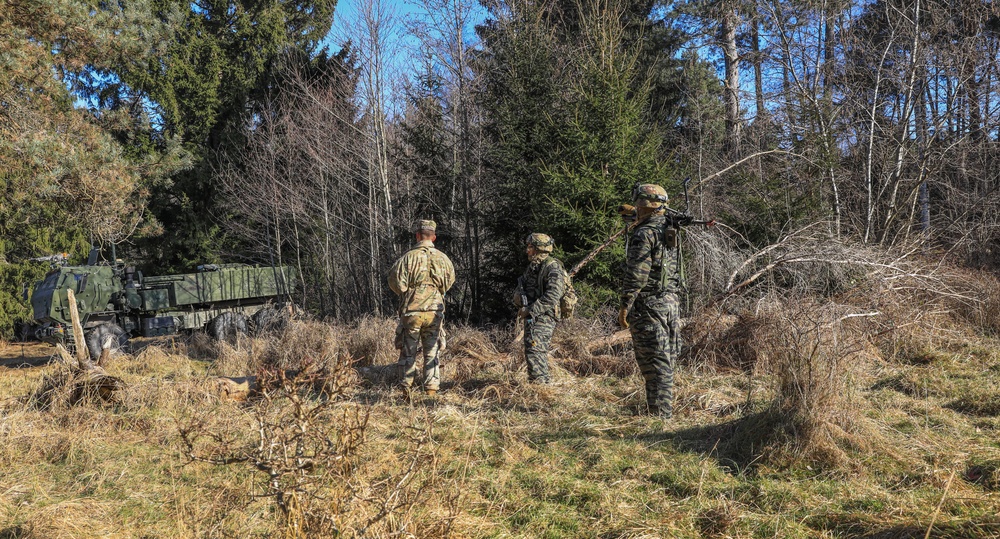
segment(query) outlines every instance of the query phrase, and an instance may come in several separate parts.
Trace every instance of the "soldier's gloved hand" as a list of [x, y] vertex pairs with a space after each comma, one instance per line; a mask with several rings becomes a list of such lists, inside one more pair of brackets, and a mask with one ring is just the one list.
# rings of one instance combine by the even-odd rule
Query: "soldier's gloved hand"
[[624, 329], [629, 329], [629, 324], [627, 320], [628, 308], [623, 306], [619, 311], [618, 318], [618, 325]]

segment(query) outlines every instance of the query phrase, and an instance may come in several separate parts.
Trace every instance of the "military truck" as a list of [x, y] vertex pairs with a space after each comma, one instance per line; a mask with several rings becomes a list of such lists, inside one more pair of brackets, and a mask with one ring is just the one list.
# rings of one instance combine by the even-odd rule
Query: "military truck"
[[36, 339], [53, 343], [60, 342], [71, 348], [74, 341], [67, 291], [73, 288], [88, 350], [93, 358], [99, 357], [102, 345], [110, 337], [115, 348], [123, 346], [130, 336], [157, 336], [206, 328], [212, 336], [220, 340], [273, 324], [280, 316], [282, 306], [290, 304], [291, 293], [297, 285], [297, 270], [290, 266], [263, 267], [240, 264], [203, 265], [194, 273], [143, 277], [142, 273], [112, 257], [111, 261], [100, 261], [99, 251], [92, 251], [86, 266], [57, 265], [35, 286], [31, 296]]

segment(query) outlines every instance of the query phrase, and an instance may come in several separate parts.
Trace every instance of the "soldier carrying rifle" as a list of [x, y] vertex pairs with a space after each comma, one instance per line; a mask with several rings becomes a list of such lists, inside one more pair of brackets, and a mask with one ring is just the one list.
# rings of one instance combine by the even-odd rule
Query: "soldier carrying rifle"
[[695, 221], [689, 216], [667, 208], [668, 197], [663, 187], [653, 184], [639, 184], [632, 193], [636, 221], [628, 243], [618, 319], [620, 326], [630, 330], [636, 360], [644, 379], [648, 414], [665, 419], [672, 417], [674, 363], [681, 349], [680, 330], [680, 294], [683, 289], [679, 243], [679, 228], [693, 223], [711, 225], [715, 222]]
[[551, 379], [548, 362], [549, 345], [558, 320], [564, 314], [560, 310], [560, 303], [567, 290], [567, 281], [566, 272], [561, 262], [551, 255], [555, 243], [550, 236], [540, 233], [531, 233], [526, 240], [526, 252], [529, 264], [523, 275], [518, 281], [518, 286], [514, 294], [514, 304], [522, 310], [523, 326], [523, 342], [529, 382], [540, 384], [550, 384]]

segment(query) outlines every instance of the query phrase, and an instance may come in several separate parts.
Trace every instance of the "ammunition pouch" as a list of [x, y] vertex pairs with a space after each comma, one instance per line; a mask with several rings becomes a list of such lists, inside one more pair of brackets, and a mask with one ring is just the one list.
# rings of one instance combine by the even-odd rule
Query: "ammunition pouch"
[[678, 232], [676, 228], [672, 227], [666, 227], [664, 231], [664, 244], [665, 248], [670, 249], [676, 248], [678, 244]]
[[394, 339], [394, 347], [398, 350], [403, 350], [403, 337], [404, 327], [401, 318], [396, 327]]

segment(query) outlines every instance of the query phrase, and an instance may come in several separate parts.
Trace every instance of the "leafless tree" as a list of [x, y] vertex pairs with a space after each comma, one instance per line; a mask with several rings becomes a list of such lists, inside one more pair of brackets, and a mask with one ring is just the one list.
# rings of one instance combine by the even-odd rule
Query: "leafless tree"
[[[431, 82], [437, 89], [431, 95], [425, 94], [419, 82], [410, 85], [409, 98], [440, 113], [440, 124], [428, 127], [441, 131], [437, 138], [441, 153], [448, 155], [438, 178], [413, 178], [414, 183], [445, 182], [443, 198], [422, 200], [423, 208], [413, 210], [430, 212], [440, 216], [446, 234], [450, 236], [460, 277], [456, 301], [460, 317], [479, 316], [482, 253], [484, 238], [481, 209], [485, 195], [481, 185], [481, 142], [479, 113], [475, 99], [476, 81], [472, 66], [477, 39], [472, 28], [480, 8], [477, 2], [470, 0], [419, 0], [419, 13], [411, 17], [408, 26], [411, 35], [417, 38], [422, 64], [415, 76], [426, 83]], [[403, 121], [411, 127], [422, 119], [408, 114]]]
[[[400, 43], [401, 21], [392, 2], [385, 0], [363, 0], [357, 4], [358, 11], [357, 20], [342, 21], [337, 31], [342, 41], [351, 43], [357, 58], [360, 74], [360, 90], [356, 97], [362, 113], [361, 122], [364, 128], [368, 190], [366, 198], [368, 206], [367, 224], [369, 233], [368, 286], [376, 297], [386, 296], [382, 267], [384, 261], [394, 259], [397, 253], [392, 233], [394, 221], [393, 180], [394, 173], [389, 153], [391, 135], [389, 117], [393, 103], [392, 94], [398, 75], [390, 52]], [[375, 313], [382, 314], [382, 302], [377, 302], [373, 305]]]

